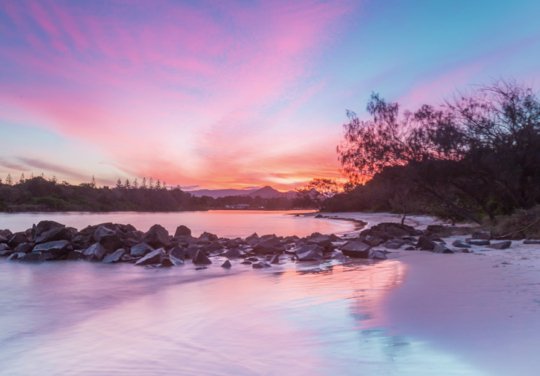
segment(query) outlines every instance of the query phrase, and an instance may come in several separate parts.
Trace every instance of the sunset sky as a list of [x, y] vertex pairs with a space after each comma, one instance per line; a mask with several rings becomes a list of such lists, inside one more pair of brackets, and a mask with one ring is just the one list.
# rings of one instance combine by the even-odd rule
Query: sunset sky
[[423, 1], [382, 0], [334, 1], [125, 1], [0, 0], [0, 179], [10, 173], [17, 180], [21, 173], [52, 176], [74, 183], [89, 182], [93, 174], [100, 184], [109, 184], [119, 178], [151, 177], [184, 187], [218, 188], [272, 185], [279, 189], [290, 189], [315, 177], [339, 177], [335, 148], [341, 138], [346, 108], [362, 113], [372, 90], [411, 109], [422, 102], [436, 103], [458, 90], [465, 91], [500, 78], [510, 78], [539, 89], [540, 80], [540, 1], [427, 0]]

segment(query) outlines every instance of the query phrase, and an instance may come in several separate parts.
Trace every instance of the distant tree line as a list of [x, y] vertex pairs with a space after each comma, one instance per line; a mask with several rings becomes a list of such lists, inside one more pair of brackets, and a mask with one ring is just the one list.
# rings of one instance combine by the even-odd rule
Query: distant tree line
[[470, 95], [460, 95], [454, 100], [439, 107], [424, 105], [414, 112], [400, 112], [398, 103], [388, 103], [378, 95], [373, 94], [367, 108], [371, 118], [363, 121], [353, 112], [348, 112], [349, 121], [344, 125], [345, 133], [344, 140], [337, 150], [343, 170], [349, 179], [347, 192], [335, 195], [324, 202], [324, 210], [385, 210], [405, 213], [424, 212], [454, 219], [465, 219], [479, 222], [483, 219], [509, 214], [518, 209], [528, 209], [540, 204], [540, 103], [533, 90], [513, 83], [500, 82], [491, 86], [482, 88]]
[[4, 181], [0, 181], [0, 211], [17, 212], [26, 211], [176, 211], [240, 208], [253, 209], [281, 210], [299, 208], [313, 208], [317, 206], [318, 202], [301, 197], [291, 198], [267, 198], [244, 196], [235, 196], [216, 198], [206, 196], [197, 197], [183, 191], [179, 187], [171, 188], [158, 180], [154, 183], [153, 179], [143, 179], [140, 185], [136, 179], [131, 183], [126, 182], [112, 187], [97, 187], [93, 177], [91, 183], [84, 183], [77, 185], [72, 185], [66, 182], [58, 183], [55, 177], [47, 179], [41, 176], [24, 179], [24, 175], [16, 184], [9, 174]]

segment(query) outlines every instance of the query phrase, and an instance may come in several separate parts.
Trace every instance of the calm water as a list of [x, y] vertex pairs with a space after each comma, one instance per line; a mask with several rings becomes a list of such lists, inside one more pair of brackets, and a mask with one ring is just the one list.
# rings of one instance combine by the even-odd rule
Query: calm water
[[[216, 261], [208, 269], [197, 271], [191, 263], [171, 269], [147, 269], [125, 264], [112, 265], [68, 261], [34, 264], [8, 262], [2, 259], [0, 266], [0, 375], [378, 375], [483, 375], [456, 357], [436, 350], [429, 343], [393, 334], [383, 325], [385, 317], [383, 304], [389, 293], [401, 284], [406, 275], [406, 265], [394, 259], [378, 263], [357, 263], [344, 266], [325, 264], [286, 264], [263, 270], [254, 270], [235, 261], [231, 270], [223, 270]], [[143, 230], [158, 222], [172, 231], [179, 224], [188, 225], [197, 234], [206, 230], [225, 236], [245, 236], [253, 232], [304, 235], [316, 231], [324, 233], [352, 230], [352, 223], [294, 216], [275, 212], [201, 212], [197, 213], [26, 214], [2, 215], [0, 228], [23, 229], [43, 218], [51, 218], [78, 228], [91, 224], [109, 221], [132, 224]]]
[[166, 227], [173, 235], [177, 226], [182, 224], [188, 226], [196, 237], [205, 231], [211, 232], [224, 237], [244, 237], [256, 232], [260, 235], [273, 233], [283, 236], [293, 235], [304, 236], [315, 232], [326, 233], [341, 233], [350, 231], [354, 229], [352, 222], [314, 218], [314, 216], [294, 216], [305, 211], [217, 211], [157, 213], [118, 212], [110, 213], [34, 213], [0, 214], [0, 229], [7, 228], [13, 231], [25, 230], [41, 220], [48, 219], [56, 221], [78, 229], [91, 225], [108, 222], [131, 224], [141, 231], [145, 231], [156, 223]]

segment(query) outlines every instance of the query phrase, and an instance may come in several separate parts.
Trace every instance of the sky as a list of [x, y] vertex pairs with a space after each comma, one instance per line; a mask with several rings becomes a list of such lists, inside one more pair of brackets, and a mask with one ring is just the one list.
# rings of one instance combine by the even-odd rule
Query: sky
[[342, 137], [347, 108], [364, 117], [366, 103], [372, 91], [411, 110], [423, 103], [437, 104], [451, 96], [500, 79], [512, 79], [539, 90], [540, 78], [540, 1], [401, 0], [191, 1], [170, 0], [128, 1], [0, 0], [0, 178], [41, 175], [72, 183], [90, 182], [93, 175], [99, 184], [114, 184], [115, 180], [148, 177], [185, 188], [242, 188], [269, 185], [282, 190], [291, 189], [318, 177], [340, 178], [336, 147]]

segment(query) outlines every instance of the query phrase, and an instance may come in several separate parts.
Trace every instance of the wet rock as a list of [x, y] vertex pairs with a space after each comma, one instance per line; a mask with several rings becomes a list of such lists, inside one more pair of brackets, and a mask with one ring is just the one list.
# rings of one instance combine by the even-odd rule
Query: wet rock
[[385, 242], [386, 241], [382, 238], [375, 236], [369, 235], [365, 235], [359, 239], [372, 246], [377, 246]]
[[320, 246], [321, 247], [326, 248], [330, 248], [332, 244], [332, 238], [328, 235], [323, 235], [319, 233], [314, 233], [312, 234], [306, 238], [307, 243], [310, 244], [315, 244]]
[[143, 241], [153, 247], [163, 247], [168, 245], [170, 241], [169, 233], [165, 228], [158, 224], [154, 224], [143, 236]]
[[471, 248], [471, 245], [467, 243], [462, 240], [456, 240], [451, 244], [455, 247], [460, 248]]
[[371, 250], [369, 256], [370, 259], [379, 260], [386, 260], [387, 258], [387, 252], [383, 250]]
[[259, 242], [259, 237], [257, 233], [253, 233], [253, 234], [245, 238], [246, 243], [253, 247], [254, 246]]
[[490, 244], [490, 241], [486, 239], [475, 239], [469, 238], [465, 241], [469, 244], [477, 246], [486, 246]]
[[199, 266], [194, 269], [196, 270], [203, 270], [208, 268], [205, 266]]
[[388, 249], [397, 249], [401, 248], [405, 243], [406, 245], [406, 241], [402, 239], [391, 239], [384, 242], [383, 246]]
[[66, 260], [70, 260], [74, 261], [75, 260], [79, 260], [84, 259], [84, 253], [79, 250], [73, 250], [67, 253]]
[[269, 236], [264, 236], [260, 238], [258, 243], [253, 247], [253, 251], [257, 254], [269, 254], [283, 251], [284, 247], [280, 240], [277, 236], [273, 235], [267, 235]]
[[480, 239], [487, 240], [491, 239], [491, 233], [488, 231], [476, 231], [471, 234], [472, 239]]
[[21, 252], [26, 253], [31, 252], [34, 246], [32, 243], [26, 242], [25, 243], [21, 243], [15, 247], [14, 252]]
[[343, 254], [349, 257], [356, 258], [369, 258], [369, 253], [371, 246], [359, 240], [353, 240], [346, 243], [340, 248]]
[[12, 261], [16, 261], [20, 260], [26, 256], [26, 253], [22, 252], [17, 252], [10, 254], [7, 258], [7, 260]]
[[512, 243], [510, 240], [506, 240], [499, 242], [490, 244], [488, 247], [492, 249], [494, 249], [501, 250], [510, 248]]
[[94, 241], [96, 242], [100, 242], [103, 238], [111, 236], [116, 235], [116, 231], [113, 229], [106, 226], [113, 226], [112, 224], [108, 224], [106, 225], [99, 225], [95, 230], [93, 236]]
[[31, 253], [45, 253], [49, 254], [45, 256], [47, 259], [51, 259], [55, 258], [56, 259], [65, 257], [69, 252], [73, 249], [69, 241], [65, 240], [59, 240], [57, 241], [53, 241], [39, 244], [34, 246]]
[[140, 257], [144, 256], [148, 253], [153, 251], [154, 249], [148, 244], [143, 242], [135, 245], [130, 248], [130, 255], [134, 257]]
[[364, 230], [359, 234], [362, 236], [368, 236], [368, 235], [386, 240], [394, 238], [399, 238], [405, 236], [411, 236], [418, 235], [418, 231], [412, 227], [407, 225], [402, 225], [398, 223], [384, 223], [384, 222], [374, 226], [369, 229]]
[[160, 248], [159, 248], [147, 254], [140, 259], [134, 264], [138, 266], [139, 266], [155, 264], [160, 264], [163, 256], [164, 256], [164, 249]]
[[272, 264], [279, 264], [280, 262], [280, 255], [278, 254], [276, 254], [271, 257], [270, 262]]
[[96, 242], [86, 249], [83, 253], [86, 258], [93, 261], [101, 261], [106, 254], [107, 253], [107, 249], [103, 247], [100, 243]]
[[76, 230], [72, 228], [62, 227], [57, 227], [43, 232], [35, 237], [35, 242], [37, 244], [51, 241], [60, 240], [71, 240], [76, 233]]
[[181, 225], [177, 227], [174, 237], [176, 238], [181, 237], [190, 237], [191, 235], [191, 231], [188, 227], [184, 225]]
[[404, 250], [408, 251], [412, 251], [417, 249], [413, 246], [408, 246], [404, 248]]
[[205, 265], [212, 264], [212, 261], [207, 257], [206, 253], [202, 250], [198, 250], [195, 254], [192, 260], [193, 264], [200, 265]]
[[223, 253], [223, 257], [224, 256], [230, 259], [245, 257], [245, 253], [241, 250], [237, 248], [231, 248], [233, 249], [229, 249]]
[[17, 232], [12, 235], [8, 241], [8, 245], [13, 249], [17, 247], [19, 244], [28, 242], [29, 240], [27, 234], [24, 232]]
[[169, 250], [169, 256], [171, 256], [175, 258], [176, 259], [181, 260], [183, 261], [186, 257], [186, 250], [183, 248], [177, 247], [173, 247], [173, 248]]
[[523, 241], [523, 244], [535, 245], [540, 244], [540, 239], [527, 239]]
[[7, 243], [9, 239], [10, 239], [13, 234], [12, 233], [9, 229], [2, 229], [4, 230], [0, 230], [0, 243]]
[[33, 226], [32, 231], [34, 235], [35, 240], [44, 233], [54, 229], [60, 229], [65, 227], [65, 225], [59, 223], [54, 221], [48, 220], [43, 220], [45, 221], [40, 221], [37, 225]]
[[251, 261], [245, 260], [241, 262], [241, 264], [246, 265], [251, 265], [252, 263]]
[[208, 232], [204, 232], [199, 236], [199, 240], [207, 242], [213, 242], [218, 240], [218, 236], [214, 234]]
[[227, 269], [228, 269], [232, 267], [232, 265], [230, 261], [228, 260], [227, 260], [220, 266]]
[[123, 248], [120, 248], [118, 249], [112, 253], [107, 255], [104, 257], [102, 262], [105, 263], [116, 263], [121, 261], [122, 257], [126, 252], [127, 251]]
[[254, 263], [252, 264], [252, 268], [256, 269], [260, 269], [270, 267], [271, 265], [263, 261], [258, 261], [260, 262]]
[[422, 250], [431, 251], [435, 248], [436, 244], [431, 238], [423, 235], [419, 237], [417, 242], [416, 245], [417, 248]]
[[318, 261], [322, 260], [323, 256], [324, 248], [316, 244], [308, 244], [300, 247], [294, 250], [294, 252], [299, 262], [300, 261]]
[[442, 253], [449, 254], [454, 253], [453, 251], [448, 248], [445, 244], [441, 243], [436, 243], [434, 248], [433, 251], [435, 253]]

